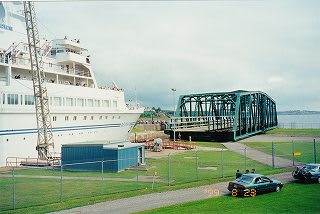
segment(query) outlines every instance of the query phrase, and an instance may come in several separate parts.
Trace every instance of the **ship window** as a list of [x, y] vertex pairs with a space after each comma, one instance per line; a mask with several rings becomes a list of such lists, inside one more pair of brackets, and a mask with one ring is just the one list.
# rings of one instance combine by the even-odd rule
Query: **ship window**
[[77, 105], [81, 107], [85, 106], [84, 105], [84, 99], [80, 98], [78, 98], [77, 101]]
[[91, 116], [91, 120], [95, 119], [94, 118], [94, 116]]
[[100, 107], [100, 100], [95, 100], [95, 107]]
[[108, 119], [108, 116], [105, 116], [105, 119]]
[[116, 108], [117, 108], [117, 101], [113, 101], [113, 107]]
[[3, 99], [2, 100], [4, 105], [5, 103], [5, 94], [3, 94]]
[[109, 107], [109, 100], [103, 100], [102, 106], [105, 107]]
[[102, 116], [100, 116], [99, 118], [101, 121], [102, 117]]
[[111, 118], [114, 119], [116, 117], [114, 116]]
[[53, 100], [53, 105], [56, 106], [61, 106], [62, 105], [61, 98], [62, 97], [54, 97]]
[[84, 120], [87, 120], [87, 116], [84, 116]]
[[57, 119], [57, 117], [55, 116], [53, 116], [53, 121], [56, 121]]
[[65, 51], [63, 49], [59, 49], [58, 48], [57, 53], [63, 53]]
[[66, 106], [73, 106], [73, 98], [66, 98]]
[[74, 115], [73, 120], [77, 120], [77, 116], [75, 116]]
[[18, 95], [16, 94], [8, 94], [7, 97], [7, 104], [12, 105], [17, 105], [18, 103]]
[[118, 116], [118, 119], [120, 119], [120, 116]]
[[20, 95], [20, 104], [23, 105], [23, 95]]
[[93, 107], [93, 99], [88, 99], [87, 102], [87, 106], [89, 107]]
[[34, 105], [34, 100], [35, 102], [34, 97], [33, 95], [25, 95], [25, 105]]
[[67, 116], [65, 116], [65, 120], [68, 121], [69, 119], [69, 117]]

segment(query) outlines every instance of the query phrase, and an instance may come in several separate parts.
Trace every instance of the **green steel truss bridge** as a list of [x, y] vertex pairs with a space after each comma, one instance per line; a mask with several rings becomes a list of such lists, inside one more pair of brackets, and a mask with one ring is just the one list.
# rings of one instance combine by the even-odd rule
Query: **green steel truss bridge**
[[258, 91], [232, 91], [234, 92], [214, 93], [193, 94], [187, 95], [181, 95], [175, 112], [176, 117], [171, 119], [170, 128], [165, 131], [165, 132], [170, 134], [172, 139], [175, 133], [176, 139], [192, 140], [217, 141], [225, 141], [229, 140], [236, 141], [274, 128], [278, 125], [277, 117], [276, 104], [274, 100], [265, 93]]

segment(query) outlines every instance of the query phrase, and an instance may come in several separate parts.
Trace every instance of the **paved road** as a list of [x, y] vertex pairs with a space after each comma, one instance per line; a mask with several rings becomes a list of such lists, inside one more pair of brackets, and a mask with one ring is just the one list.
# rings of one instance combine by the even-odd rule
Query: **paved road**
[[[156, 193], [144, 195], [121, 199], [99, 203], [92, 205], [56, 212], [54, 214], [80, 214], [84, 213], [97, 214], [121, 214], [131, 213], [167, 206], [182, 203], [214, 197], [221, 196], [229, 193], [226, 189], [228, 182], [215, 183], [216, 184], [197, 187], [179, 190], [160, 193]], [[291, 181], [292, 177], [290, 172], [268, 176], [272, 179], [276, 179], [282, 181], [283, 183], [287, 183]]]
[[[272, 155], [267, 154], [258, 150], [248, 147], [247, 148], [244, 144], [232, 142], [228, 142], [230, 143], [222, 143], [225, 147], [234, 152], [238, 153], [242, 155], [246, 152], [246, 156], [254, 160], [267, 165], [272, 166]], [[291, 160], [279, 157], [275, 157], [274, 160], [275, 167], [279, 168], [292, 167], [293, 164]], [[300, 163], [295, 161], [295, 165], [303, 165]]]

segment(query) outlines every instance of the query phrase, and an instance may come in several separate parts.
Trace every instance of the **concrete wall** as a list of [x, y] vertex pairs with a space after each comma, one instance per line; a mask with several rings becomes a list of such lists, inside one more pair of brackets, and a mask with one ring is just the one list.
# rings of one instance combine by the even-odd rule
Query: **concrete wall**
[[129, 139], [130, 142], [142, 142], [154, 140], [156, 138], [166, 139], [169, 138], [169, 135], [166, 134], [162, 131], [146, 131], [148, 132], [131, 133]]
[[162, 129], [160, 124], [138, 124], [135, 126], [139, 129], [146, 131], [157, 131], [164, 130]]

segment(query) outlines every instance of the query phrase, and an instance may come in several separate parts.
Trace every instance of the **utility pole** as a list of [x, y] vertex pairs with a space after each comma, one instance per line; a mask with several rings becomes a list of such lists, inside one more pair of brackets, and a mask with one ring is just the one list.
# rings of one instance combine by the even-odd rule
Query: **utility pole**
[[24, 9], [28, 42], [32, 74], [33, 86], [35, 100], [36, 116], [38, 132], [37, 148], [38, 154], [39, 159], [45, 160], [49, 160], [53, 158], [54, 149], [54, 145], [52, 129], [50, 113], [49, 106], [49, 101], [47, 93], [47, 89], [45, 83], [45, 77], [43, 69], [43, 65], [41, 53], [39, 34], [37, 26], [36, 14], [35, 13], [34, 2], [28, 1], [24, 1]]
[[175, 95], [176, 89], [173, 88], [171, 89], [173, 93], [173, 132], [174, 138], [173, 138], [175, 143], [176, 139], [176, 134], [175, 131], [176, 133], [175, 128], [176, 130], [175, 123], [175, 110], [176, 112], [175, 103]]

